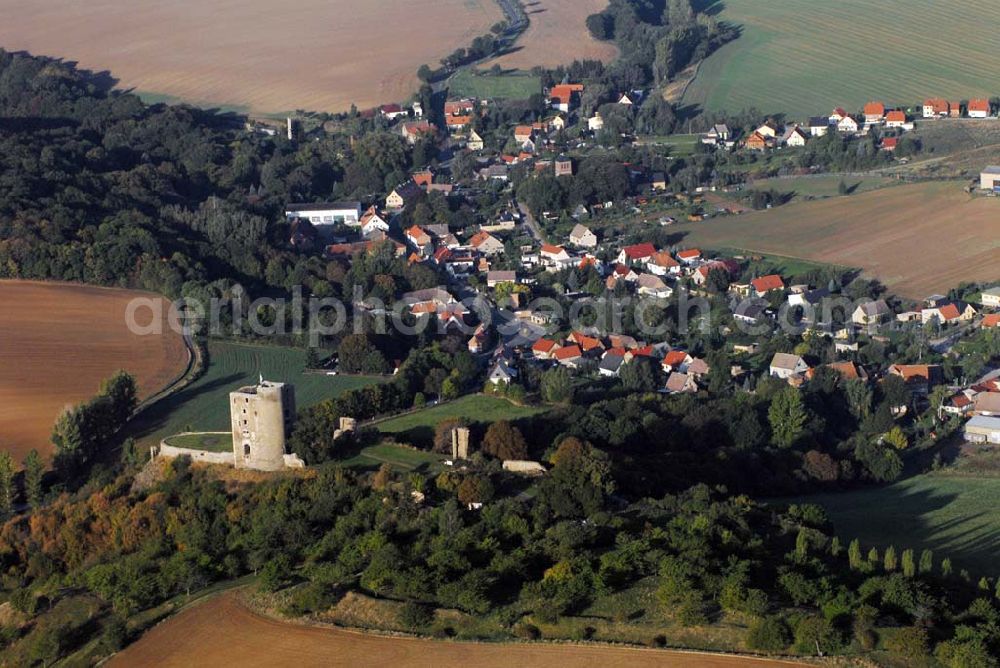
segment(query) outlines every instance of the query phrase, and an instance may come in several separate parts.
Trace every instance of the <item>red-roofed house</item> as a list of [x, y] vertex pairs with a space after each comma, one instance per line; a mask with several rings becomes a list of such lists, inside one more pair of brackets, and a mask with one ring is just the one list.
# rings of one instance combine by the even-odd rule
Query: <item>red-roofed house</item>
[[688, 249], [677, 252], [676, 255], [678, 260], [686, 264], [694, 264], [700, 260], [702, 255], [700, 249]]
[[661, 363], [664, 372], [669, 373], [673, 371], [677, 371], [691, 362], [693, 358], [686, 351], [675, 350], [667, 353]]
[[491, 257], [504, 252], [504, 244], [495, 237], [484, 231], [480, 231], [470, 238], [469, 245], [487, 257]]
[[580, 346], [580, 347], [584, 353], [589, 353], [597, 351], [602, 351], [604, 347], [600, 340], [596, 338], [587, 336], [579, 332], [574, 332], [570, 334], [569, 339]]
[[446, 125], [448, 129], [453, 132], [457, 132], [472, 124], [472, 116], [446, 116]]
[[648, 270], [652, 273], [660, 276], [664, 276], [670, 273], [680, 274], [680, 263], [676, 260], [667, 251], [660, 251], [651, 256], [646, 264]]
[[936, 318], [939, 323], [941, 324], [972, 320], [975, 316], [977, 312], [975, 308], [968, 304], [960, 302], [946, 302], [930, 308], [925, 308], [921, 310], [921, 320], [925, 324]]
[[887, 137], [882, 140], [881, 148], [886, 151], [890, 152], [894, 152], [898, 145], [898, 138], [892, 137]]
[[949, 102], [941, 98], [926, 99], [923, 105], [923, 118], [948, 117], [950, 110], [950, 106]]
[[751, 284], [757, 296], [762, 297], [769, 292], [774, 291], [783, 291], [785, 286], [781, 277], [773, 274], [757, 278], [752, 280]]
[[907, 125], [908, 120], [905, 112], [898, 110], [894, 110], [887, 113], [885, 119], [887, 128], [901, 128]]
[[475, 101], [471, 99], [465, 98], [465, 99], [446, 101], [444, 108], [444, 112], [446, 116], [458, 116], [471, 114], [475, 107]]
[[989, 314], [984, 317], [982, 321], [982, 327], [987, 328], [995, 328], [1000, 327], [1000, 314]]
[[864, 107], [865, 123], [869, 125], [881, 122], [886, 114], [885, 105], [880, 102], [869, 102]]
[[617, 259], [618, 262], [624, 264], [642, 262], [648, 262], [657, 252], [655, 247], [650, 243], [642, 243], [624, 247], [621, 251]]
[[532, 345], [532, 351], [537, 359], [551, 359], [556, 351], [557, 351], [561, 348], [560, 344], [552, 340], [544, 338], [540, 338]]
[[582, 357], [582, 353], [580, 347], [576, 345], [571, 345], [557, 349], [552, 356], [559, 364], [575, 369]]
[[968, 114], [970, 118], [987, 118], [990, 113], [990, 104], [988, 99], [971, 99], [968, 104]]
[[416, 144], [421, 137], [428, 134], [434, 134], [436, 128], [427, 121], [414, 121], [402, 123], [400, 132], [409, 144]]
[[414, 225], [410, 228], [408, 228], [405, 234], [407, 241], [408, 241], [419, 250], [423, 251], [431, 245], [431, 237], [423, 229], [416, 225]]
[[551, 107], [566, 113], [570, 112], [575, 101], [575, 97], [584, 90], [583, 84], [561, 84], [552, 87], [549, 93], [549, 102]]

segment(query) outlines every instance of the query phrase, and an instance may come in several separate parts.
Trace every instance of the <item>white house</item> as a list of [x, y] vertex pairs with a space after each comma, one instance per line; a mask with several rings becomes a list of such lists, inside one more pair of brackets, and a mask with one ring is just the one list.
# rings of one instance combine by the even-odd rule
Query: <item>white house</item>
[[389, 229], [389, 223], [377, 210], [373, 204], [363, 215], [360, 220], [361, 230], [363, 235], [367, 236], [377, 231], [387, 232]]
[[359, 226], [362, 211], [360, 202], [325, 202], [321, 203], [295, 203], [286, 205], [285, 216], [290, 219], [301, 218], [309, 220], [313, 225], [328, 225], [343, 224], [353, 226]]
[[484, 147], [484, 140], [475, 130], [471, 130], [468, 135], [468, 139], [465, 146], [470, 150], [475, 151], [481, 151]]
[[983, 291], [981, 295], [981, 303], [984, 307], [993, 308], [1000, 308], [1000, 286], [996, 286]]
[[837, 128], [839, 132], [847, 134], [853, 134], [858, 132], [859, 126], [856, 120], [850, 116], [846, 116], [837, 123]]
[[770, 362], [769, 372], [771, 376], [787, 380], [787, 379], [804, 374], [808, 371], [810, 367], [800, 356], [786, 353], [776, 353]]
[[805, 133], [797, 126], [793, 126], [785, 131], [781, 139], [782, 144], [793, 147], [801, 147], [806, 145], [807, 137]]
[[598, 240], [595, 234], [588, 228], [581, 224], [576, 224], [569, 235], [569, 241], [572, 245], [585, 248], [594, 248], [598, 245]]
[[595, 115], [589, 118], [587, 122], [588, 124], [588, 130], [592, 132], [597, 132], [603, 130], [604, 126], [604, 122], [603, 119], [599, 113], [595, 113]]
[[1000, 418], [995, 417], [977, 416], [971, 419], [965, 426], [964, 431], [964, 436], [966, 441], [974, 443], [988, 443], [1000, 445]]

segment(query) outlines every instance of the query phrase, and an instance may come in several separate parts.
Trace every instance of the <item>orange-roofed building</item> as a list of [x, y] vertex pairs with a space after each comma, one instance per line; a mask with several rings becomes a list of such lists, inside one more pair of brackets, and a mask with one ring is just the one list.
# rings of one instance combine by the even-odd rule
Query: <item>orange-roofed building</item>
[[904, 111], [898, 110], [894, 110], [887, 113], [885, 119], [887, 128], [899, 128], [905, 126], [907, 123], [907, 117]]
[[561, 348], [560, 344], [555, 341], [544, 338], [536, 340], [532, 347], [532, 351], [537, 358], [544, 359], [551, 359], [554, 353]]
[[575, 367], [582, 357], [582, 352], [579, 346], [575, 345], [572, 345], [560, 348], [553, 353], [552, 358], [559, 362], [561, 364], [572, 367]]
[[922, 109], [924, 118], [928, 118], [945, 117], [949, 115], [950, 111], [950, 105], [948, 101], [942, 98], [932, 98], [925, 100]]
[[982, 321], [982, 327], [987, 328], [995, 328], [1000, 327], [1000, 314], [989, 314], [984, 317]]
[[769, 292], [773, 291], [784, 290], [785, 286], [782, 279], [779, 275], [773, 274], [754, 279], [750, 282], [757, 296], [763, 296]]
[[990, 114], [990, 104], [988, 99], [971, 99], [968, 104], [968, 114], [970, 118], [987, 118]]
[[880, 123], [886, 114], [885, 104], [879, 102], [869, 102], [864, 107], [865, 120], [867, 124]]
[[689, 264], [696, 262], [701, 258], [702, 254], [699, 249], [687, 249], [677, 252], [677, 259], [684, 263]]

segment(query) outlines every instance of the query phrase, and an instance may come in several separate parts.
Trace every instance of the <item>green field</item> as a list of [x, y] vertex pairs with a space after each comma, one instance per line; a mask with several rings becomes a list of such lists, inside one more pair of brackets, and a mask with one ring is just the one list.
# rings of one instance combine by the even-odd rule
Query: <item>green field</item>
[[812, 495], [798, 498], [795, 502], [817, 503], [825, 507], [842, 541], [859, 538], [865, 551], [872, 546], [883, 548], [893, 544], [898, 552], [906, 548], [934, 550], [936, 563], [946, 557], [951, 558], [956, 569], [965, 568], [974, 574], [995, 577], [1000, 567], [996, 557], [1000, 549], [1000, 514], [997, 510], [997, 501], [1000, 497], [1000, 478], [950, 477], [939, 473], [912, 478], [890, 486], [839, 494]]
[[155, 443], [170, 435], [191, 431], [224, 431], [229, 429], [228, 394], [242, 386], [256, 383], [260, 374], [268, 380], [295, 384], [297, 408], [306, 407], [349, 390], [377, 382], [378, 378], [347, 376], [330, 377], [323, 374], [304, 374], [305, 351], [293, 348], [249, 345], [213, 341], [208, 344], [207, 368], [197, 380], [180, 391], [157, 402], [133, 421], [132, 434], [143, 443]]
[[416, 450], [389, 443], [382, 443], [377, 445], [364, 448], [355, 456], [342, 462], [344, 466], [371, 470], [379, 468], [383, 464], [388, 464], [399, 472], [408, 472], [420, 469], [436, 472], [444, 468], [443, 464], [444, 456], [423, 450]]
[[701, 140], [701, 134], [675, 134], [666, 136], [645, 135], [637, 137], [636, 142], [641, 145], [650, 145], [664, 147], [668, 147], [674, 156], [688, 156], [694, 154], [698, 145]]
[[809, 199], [840, 196], [839, 187], [842, 180], [847, 187], [849, 194], [856, 194], [900, 184], [898, 180], [890, 178], [874, 176], [868, 177], [844, 177], [828, 175], [821, 176], [805, 176], [781, 178], [758, 179], [747, 183], [746, 190], [768, 190], [773, 189], [781, 193], [793, 193], [792, 200]]
[[514, 420], [543, 412], [545, 408], [516, 406], [505, 399], [483, 395], [469, 395], [445, 404], [384, 421], [376, 425], [381, 433], [394, 435], [400, 440], [417, 444], [427, 444], [432, 440], [434, 429], [442, 420], [453, 418], [466, 418], [471, 423], [489, 423], [500, 420]]
[[715, 4], [723, 8], [716, 18], [741, 26], [743, 35], [705, 60], [681, 102], [713, 111], [756, 108], [765, 113], [783, 113], [798, 119], [829, 112], [835, 105], [857, 111], [871, 98], [909, 107], [928, 97], [963, 99], [992, 96], [1000, 92], [1000, 69], [983, 61], [983, 55], [996, 52], [996, 26], [1000, 24], [1000, 4], [992, 0], [945, 2], [938, 0], [843, 0], [837, 3], [820, 0], [726, 0]]
[[541, 93], [541, 81], [539, 77], [523, 72], [511, 72], [496, 76], [485, 74], [477, 76], [472, 70], [465, 68], [456, 73], [448, 82], [449, 97], [472, 97], [482, 99], [504, 98], [513, 99], [526, 99], [535, 94]]
[[197, 433], [177, 435], [165, 439], [167, 445], [182, 448], [200, 450], [210, 452], [227, 452], [232, 450], [233, 446], [232, 437], [227, 431], [226, 433]]

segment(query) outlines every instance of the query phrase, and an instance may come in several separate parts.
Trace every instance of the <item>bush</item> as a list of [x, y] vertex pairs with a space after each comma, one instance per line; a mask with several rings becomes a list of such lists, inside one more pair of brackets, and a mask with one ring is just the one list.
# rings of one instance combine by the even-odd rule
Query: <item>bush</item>
[[667, 642], [666, 636], [662, 634], [658, 634], [651, 639], [649, 643], [651, 647], [662, 648], [666, 646]]
[[405, 627], [412, 630], [423, 628], [432, 622], [434, 618], [434, 612], [431, 606], [415, 602], [407, 602], [400, 611], [399, 616], [399, 622]]
[[900, 629], [886, 640], [886, 648], [891, 652], [903, 658], [914, 660], [927, 656], [929, 648], [927, 630], [921, 627], [914, 626]]
[[541, 632], [539, 628], [531, 623], [524, 622], [520, 622], [513, 627], [513, 634], [519, 639], [532, 641], [541, 639]]
[[37, 600], [33, 592], [26, 588], [19, 588], [12, 592], [9, 599], [11, 606], [16, 610], [29, 616], [33, 616], [37, 608]]
[[746, 640], [747, 646], [753, 649], [772, 652], [785, 650], [791, 642], [791, 631], [782, 617], [771, 616], [754, 621], [749, 628]]
[[806, 616], [801, 619], [795, 629], [795, 647], [797, 652], [805, 655], [830, 654], [840, 650], [841, 640], [839, 634], [830, 621], [820, 616]]
[[120, 615], [112, 615], [106, 622], [103, 629], [100, 640], [100, 644], [103, 650], [110, 654], [118, 651], [126, 645], [128, 640], [128, 633], [125, 620]]

